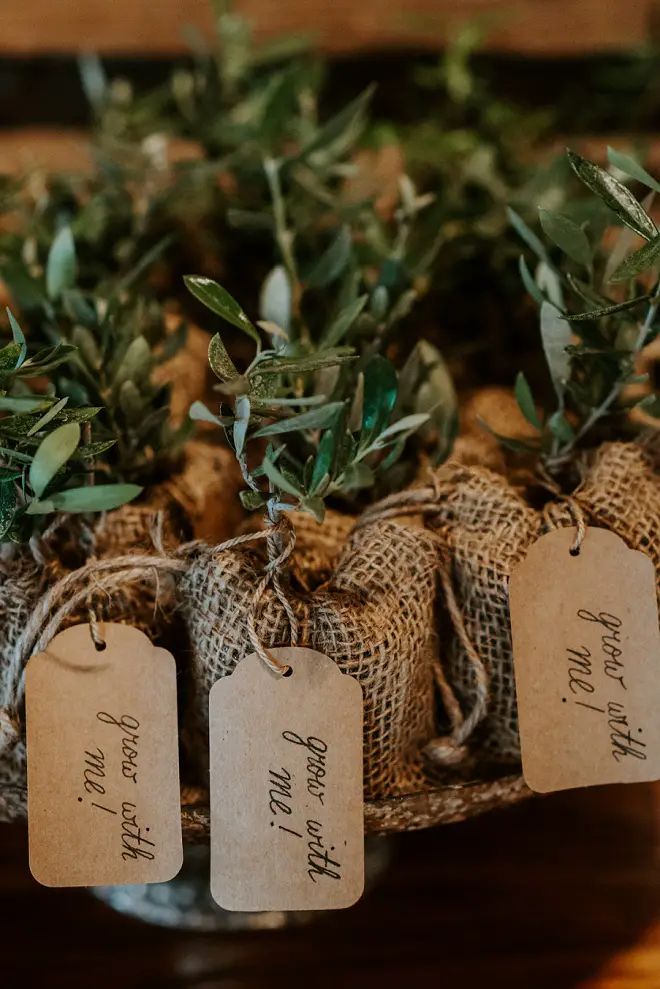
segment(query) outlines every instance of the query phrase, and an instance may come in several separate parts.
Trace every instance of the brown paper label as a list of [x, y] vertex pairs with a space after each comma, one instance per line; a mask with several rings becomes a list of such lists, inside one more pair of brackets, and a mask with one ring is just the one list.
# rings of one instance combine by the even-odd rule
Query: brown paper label
[[99, 627], [107, 648], [101, 651], [94, 646], [88, 625], [76, 625], [58, 634], [44, 652], [31, 658], [26, 669], [26, 714], [28, 769], [28, 816], [30, 869], [35, 878], [46, 886], [86, 886], [162, 882], [176, 876], [182, 864], [178, 754], [176, 676], [174, 659], [168, 651], [155, 647], [140, 630], [119, 624], [104, 624]]
[[601, 528], [588, 528], [578, 555], [570, 554], [576, 531], [565, 527], [541, 536], [510, 578], [510, 605], [523, 772], [527, 784], [535, 791], [543, 792], [590, 785], [654, 780], [660, 778], [660, 636], [653, 561], [643, 553], [631, 550], [616, 534]]
[[273, 674], [255, 653], [245, 658], [232, 675], [215, 682], [210, 695], [211, 888], [214, 899], [225, 909], [241, 911], [338, 909], [352, 905], [364, 891], [364, 859], [362, 767], [363, 690], [355, 679], [342, 674], [329, 658], [313, 650], [293, 647], [273, 649], [273, 653], [293, 670], [289, 677]]

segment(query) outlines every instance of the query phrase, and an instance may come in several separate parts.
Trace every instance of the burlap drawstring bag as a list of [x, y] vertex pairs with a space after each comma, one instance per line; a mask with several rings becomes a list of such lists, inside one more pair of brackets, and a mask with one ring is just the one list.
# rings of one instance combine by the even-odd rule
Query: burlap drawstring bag
[[[660, 581], [660, 491], [657, 444], [610, 443], [589, 454], [583, 469], [583, 481], [569, 499], [552, 496], [542, 509], [530, 503], [525, 488], [514, 486], [506, 477], [483, 467], [448, 463], [436, 473], [432, 487], [398, 494], [372, 509], [371, 513], [402, 513], [408, 504], [413, 511], [424, 511], [427, 524], [438, 538], [448, 569], [453, 608], [447, 607], [447, 594], [440, 612], [440, 630], [446, 679], [465, 710], [480, 712], [473, 720], [479, 723], [472, 748], [482, 760], [518, 764], [520, 752], [508, 601], [508, 581], [512, 570], [525, 556], [530, 544], [552, 527], [586, 525], [605, 527], [619, 535], [630, 548], [644, 551], [653, 561]], [[485, 696], [472, 651], [476, 651], [486, 675], [487, 691]], [[456, 633], [456, 617], [460, 619], [461, 634]]]
[[[25, 746], [22, 713], [22, 668], [32, 650], [27, 647], [37, 641], [38, 631], [28, 636], [38, 608], [57, 584], [72, 578], [65, 594], [76, 602], [58, 621], [56, 630], [78, 622], [89, 622], [91, 637], [101, 641], [103, 621], [127, 622], [145, 632], [153, 640], [171, 644], [182, 636], [176, 610], [176, 568], [151, 566], [151, 558], [165, 558], [192, 537], [199, 512], [205, 512], [203, 524], [213, 532], [226, 533], [236, 515], [234, 493], [238, 485], [231, 453], [202, 443], [190, 443], [181, 473], [151, 491], [145, 499], [100, 516], [90, 525], [80, 516], [58, 516], [44, 537], [23, 548], [7, 547], [0, 563], [0, 821], [25, 816]], [[139, 573], [132, 571], [131, 559], [149, 560]]]
[[[191, 690], [185, 741], [201, 781], [208, 765], [208, 694], [217, 678], [231, 674], [242, 657], [260, 648], [286, 644], [304, 645], [323, 652], [362, 684], [364, 695], [364, 791], [367, 799], [418, 790], [425, 776], [424, 746], [436, 735], [434, 672], [437, 657], [434, 615], [437, 551], [435, 540], [421, 529], [388, 520], [353, 529], [327, 582], [306, 591], [285, 580], [279, 570], [294, 553], [294, 532], [285, 516], [277, 527], [285, 545], [278, 559], [268, 563], [255, 551], [256, 542], [227, 548], [199, 547], [181, 581], [180, 594], [189, 637]], [[325, 561], [317, 561], [306, 573], [320, 575]]]

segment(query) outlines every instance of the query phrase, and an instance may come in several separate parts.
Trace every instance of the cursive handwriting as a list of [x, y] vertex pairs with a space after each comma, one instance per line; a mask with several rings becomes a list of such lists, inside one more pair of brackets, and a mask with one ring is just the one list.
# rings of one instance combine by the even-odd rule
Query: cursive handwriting
[[123, 715], [119, 720], [105, 712], [101, 712], [96, 714], [98, 720], [106, 724], [117, 726], [123, 733], [121, 741], [122, 753], [122, 775], [137, 785], [137, 774], [138, 768], [137, 763], [138, 751], [137, 746], [139, 737], [136, 733], [140, 723], [130, 715]]
[[307, 792], [322, 804], [324, 804], [326, 768], [327, 743], [320, 739], [310, 735], [306, 740], [302, 738], [294, 732], [287, 730], [282, 733], [282, 737], [290, 743], [304, 747], [308, 751], [307, 764]]

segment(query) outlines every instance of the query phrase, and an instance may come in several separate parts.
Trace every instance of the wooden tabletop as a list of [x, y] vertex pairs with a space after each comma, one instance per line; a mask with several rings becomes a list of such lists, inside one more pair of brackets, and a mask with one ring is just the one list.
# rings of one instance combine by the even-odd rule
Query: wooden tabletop
[[660, 881], [658, 834], [660, 788], [642, 785], [569, 793], [537, 800], [463, 824], [403, 836], [395, 842], [393, 863], [386, 878], [361, 904], [349, 911], [320, 917], [312, 926], [276, 932], [193, 935], [151, 928], [116, 914], [81, 890], [50, 890], [38, 887], [28, 874], [25, 832], [20, 827], [0, 826], [0, 967], [3, 987], [184, 989], [423, 989], [660, 989]]

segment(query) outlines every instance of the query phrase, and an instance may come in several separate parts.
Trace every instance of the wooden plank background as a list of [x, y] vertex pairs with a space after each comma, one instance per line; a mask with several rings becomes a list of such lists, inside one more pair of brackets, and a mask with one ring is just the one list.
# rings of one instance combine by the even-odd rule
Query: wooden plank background
[[[494, 50], [523, 52], [532, 55], [578, 55], [586, 52], [628, 48], [651, 39], [657, 19], [658, 0], [237, 0], [234, 7], [252, 21], [258, 38], [303, 33], [328, 51], [340, 52], [407, 47], [431, 49], [441, 47], [449, 32], [459, 23], [477, 17], [489, 25], [489, 46]], [[48, 54], [92, 50], [107, 54], [171, 54], [186, 50], [185, 27], [191, 25], [209, 37], [214, 29], [208, 0], [6, 0], [2, 0], [0, 22], [0, 55]]]

